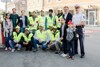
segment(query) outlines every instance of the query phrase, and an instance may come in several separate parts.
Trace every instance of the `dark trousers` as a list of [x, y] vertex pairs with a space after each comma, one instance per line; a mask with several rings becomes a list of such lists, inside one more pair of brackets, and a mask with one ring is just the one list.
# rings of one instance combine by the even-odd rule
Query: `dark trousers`
[[24, 50], [32, 50], [33, 45], [32, 44], [30, 41], [27, 45], [23, 45], [25, 44], [22, 45], [27, 49]]
[[67, 45], [67, 40], [63, 40], [62, 44], [63, 43], [64, 54], [67, 54], [68, 50]]
[[75, 54], [78, 54], [78, 39], [77, 37], [74, 41], [74, 50]]
[[75, 44], [75, 53], [79, 52], [78, 51], [78, 39], [79, 41], [80, 47], [81, 55], [85, 55], [84, 48], [84, 35], [82, 27], [75, 27], [77, 28], [76, 31], [76, 32], [79, 36], [80, 37], [76, 39]]
[[75, 54], [74, 49], [74, 41], [68, 42], [67, 40], [68, 52], [68, 53], [70, 57], [74, 56], [74, 52]]

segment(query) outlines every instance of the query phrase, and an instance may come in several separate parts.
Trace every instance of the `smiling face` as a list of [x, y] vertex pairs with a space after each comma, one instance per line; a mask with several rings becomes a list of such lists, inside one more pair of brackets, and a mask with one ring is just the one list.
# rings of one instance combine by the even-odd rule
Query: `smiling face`
[[25, 13], [24, 9], [23, 11], [22, 9], [21, 14], [24, 15]]
[[65, 24], [65, 19], [63, 17], [61, 20], [62, 24]]
[[32, 13], [32, 16], [36, 16], [36, 12], [34, 10]]
[[25, 30], [25, 34], [29, 34], [29, 30]]
[[10, 14], [6, 14], [6, 18], [9, 19], [10, 18]]
[[71, 24], [69, 24], [68, 27], [71, 28], [74, 26]]
[[42, 31], [43, 29], [43, 27], [41, 26], [39, 26], [39, 30]]
[[16, 32], [19, 33], [20, 31], [20, 29], [18, 28], [16, 28]]
[[16, 13], [16, 8], [13, 8], [12, 11], [14, 13]]
[[44, 11], [41, 11], [41, 16], [44, 16]]
[[64, 8], [65, 9], [63, 9], [65, 14], [68, 13], [69, 9], [66, 5]]

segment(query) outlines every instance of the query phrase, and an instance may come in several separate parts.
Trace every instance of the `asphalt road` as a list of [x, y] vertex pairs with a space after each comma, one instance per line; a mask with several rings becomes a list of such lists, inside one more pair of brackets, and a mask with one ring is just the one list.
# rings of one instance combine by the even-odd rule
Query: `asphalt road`
[[86, 53], [85, 58], [81, 59], [79, 56], [81, 55], [76, 55], [75, 58], [75, 60], [70, 60], [66, 58], [61, 57], [59, 53], [59, 55], [57, 55], [53, 52], [52, 51], [48, 51], [44, 52], [45, 51], [40, 50], [37, 52], [36, 53], [28, 51], [23, 51], [25, 50], [21, 51], [17, 51], [13, 53], [12, 53], [9, 51], [4, 51], [4, 49], [0, 49], [0, 67], [100, 67], [100, 57], [99, 59], [100, 55], [100, 32], [91, 32], [93, 33], [89, 33], [88, 36], [85, 37], [85, 51]]

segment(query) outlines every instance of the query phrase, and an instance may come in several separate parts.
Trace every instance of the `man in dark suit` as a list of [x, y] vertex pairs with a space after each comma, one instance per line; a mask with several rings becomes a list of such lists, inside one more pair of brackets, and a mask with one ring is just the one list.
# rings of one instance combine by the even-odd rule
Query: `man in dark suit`
[[24, 32], [25, 28], [26, 26], [27, 28], [28, 23], [28, 19], [26, 15], [25, 16], [25, 11], [23, 9], [21, 12], [21, 16], [19, 18], [18, 24], [21, 28], [21, 32]]
[[[62, 42], [63, 42], [63, 49], [64, 49], [64, 53], [61, 56], [66, 57], [67, 56], [68, 49], [67, 49], [67, 43], [66, 42], [67, 40], [66, 40], [66, 29], [68, 28], [68, 23], [69, 21], [72, 20], [72, 14], [71, 13], [69, 13], [69, 7], [67, 6], [64, 7], [64, 14], [63, 14], [63, 17], [65, 19], [65, 24], [64, 27], [61, 26], [61, 30], [64, 30], [60, 32], [60, 34], [63, 34], [63, 39]], [[63, 28], [63, 29], [62, 29]]]

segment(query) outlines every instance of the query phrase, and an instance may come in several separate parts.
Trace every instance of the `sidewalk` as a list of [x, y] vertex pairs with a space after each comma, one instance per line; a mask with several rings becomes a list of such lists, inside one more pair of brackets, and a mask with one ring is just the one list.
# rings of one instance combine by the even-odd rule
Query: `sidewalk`
[[91, 34], [100, 32], [100, 26], [87, 26], [84, 28], [84, 32], [86, 36], [90, 36]]
[[83, 29], [88, 30], [95, 31], [99, 31], [100, 33], [100, 26], [87, 26]]

